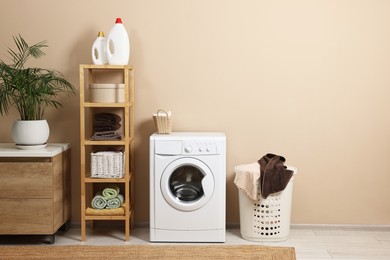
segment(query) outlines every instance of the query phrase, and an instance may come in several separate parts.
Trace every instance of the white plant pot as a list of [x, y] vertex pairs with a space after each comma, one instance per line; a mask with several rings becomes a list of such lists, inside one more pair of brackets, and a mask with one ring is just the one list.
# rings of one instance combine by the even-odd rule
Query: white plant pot
[[23, 149], [40, 149], [46, 147], [46, 143], [49, 137], [50, 132], [48, 124], [46, 120], [17, 120], [13, 122], [12, 131], [12, 137], [18, 148]]

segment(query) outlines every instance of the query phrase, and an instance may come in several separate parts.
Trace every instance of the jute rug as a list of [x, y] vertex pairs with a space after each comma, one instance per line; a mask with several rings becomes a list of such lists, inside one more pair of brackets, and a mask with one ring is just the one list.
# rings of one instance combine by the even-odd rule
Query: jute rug
[[274, 247], [251, 245], [238, 246], [218, 245], [205, 246], [199, 245], [179, 245], [175, 246], [169, 245], [134, 245], [112, 246], [91, 246], [87, 245], [65, 246], [54, 246], [0, 246], [0, 259], [98, 259], [173, 259], [177, 260], [184, 259], [241, 259], [281, 260], [295, 260], [295, 250], [291, 247]]

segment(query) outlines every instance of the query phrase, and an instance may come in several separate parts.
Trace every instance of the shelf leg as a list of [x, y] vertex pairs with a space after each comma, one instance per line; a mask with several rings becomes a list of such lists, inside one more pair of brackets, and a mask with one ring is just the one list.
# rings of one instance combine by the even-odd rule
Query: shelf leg
[[81, 222], [81, 241], [85, 241], [86, 239], [86, 222], [87, 221], [83, 220]]
[[129, 241], [130, 237], [130, 223], [129, 216], [125, 221], [125, 240], [128, 241]]

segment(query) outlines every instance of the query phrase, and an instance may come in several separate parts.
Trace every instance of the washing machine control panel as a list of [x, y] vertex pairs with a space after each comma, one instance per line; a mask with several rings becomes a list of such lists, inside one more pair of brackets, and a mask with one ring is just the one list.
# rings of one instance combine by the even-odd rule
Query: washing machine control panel
[[206, 141], [186, 141], [184, 142], [183, 143], [183, 154], [189, 154], [193, 155], [202, 154], [219, 154], [220, 152], [219, 146], [218, 142]]

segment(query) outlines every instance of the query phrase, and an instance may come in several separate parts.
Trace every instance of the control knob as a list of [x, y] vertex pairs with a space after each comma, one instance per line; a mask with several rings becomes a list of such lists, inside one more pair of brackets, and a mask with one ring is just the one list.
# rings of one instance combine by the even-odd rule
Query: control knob
[[192, 151], [192, 146], [188, 145], [187, 146], [186, 145], [184, 149], [186, 153], [191, 153]]

